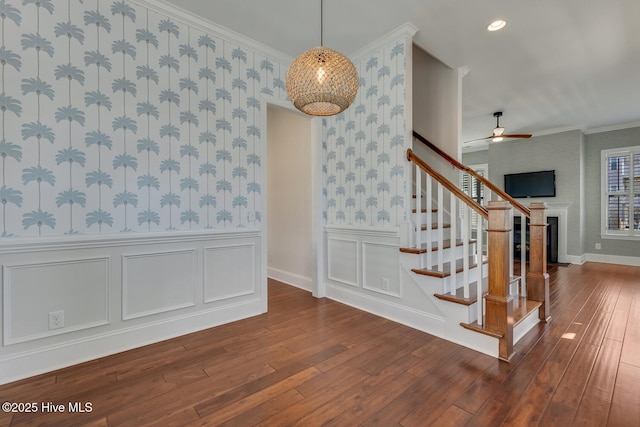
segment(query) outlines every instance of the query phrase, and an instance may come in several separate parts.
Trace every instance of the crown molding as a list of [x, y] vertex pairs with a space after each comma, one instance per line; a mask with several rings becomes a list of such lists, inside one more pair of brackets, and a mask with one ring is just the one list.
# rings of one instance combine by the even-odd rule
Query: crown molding
[[591, 134], [607, 132], [627, 129], [631, 128], [640, 127], [640, 121], [634, 121], [630, 122], [626, 122], [599, 127], [587, 129], [584, 133], [588, 135]]
[[256, 52], [287, 66], [293, 59], [292, 57], [267, 45], [211, 21], [198, 16], [193, 13], [164, 0], [129, 0], [130, 2], [149, 9], [161, 14], [170, 16], [194, 28], [228, 41], [231, 41], [246, 49]]
[[418, 29], [415, 25], [409, 22], [406, 22], [383, 36], [377, 39], [350, 55], [349, 58], [355, 63], [357, 63], [367, 59], [380, 50], [381, 46], [387, 45], [394, 42], [403, 37], [412, 38], [417, 33]]

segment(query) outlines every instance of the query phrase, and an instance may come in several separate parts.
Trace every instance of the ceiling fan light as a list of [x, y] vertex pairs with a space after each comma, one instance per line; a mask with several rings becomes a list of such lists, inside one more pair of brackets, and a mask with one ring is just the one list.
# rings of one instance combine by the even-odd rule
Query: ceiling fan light
[[488, 31], [492, 32], [500, 30], [506, 26], [506, 21], [502, 20], [496, 20], [489, 24], [487, 28]]
[[497, 136], [493, 138], [492, 137], [492, 142], [501, 142], [505, 139], [501, 136]]

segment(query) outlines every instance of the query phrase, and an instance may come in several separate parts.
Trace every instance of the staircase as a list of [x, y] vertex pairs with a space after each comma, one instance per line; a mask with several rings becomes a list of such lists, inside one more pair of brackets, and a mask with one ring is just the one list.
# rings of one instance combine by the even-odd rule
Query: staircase
[[[424, 138], [414, 132], [414, 137], [425, 144], [463, 173], [482, 185], [482, 198], [472, 197], [432, 168], [408, 149], [407, 159], [414, 164], [414, 195], [407, 239], [408, 246], [400, 248], [402, 266], [419, 288], [439, 307], [445, 318], [445, 338], [507, 361], [513, 356], [513, 345], [534, 326], [549, 319], [548, 276], [546, 272], [546, 225], [544, 204], [534, 203], [527, 209], [493, 184], [439, 150]], [[512, 231], [514, 214], [530, 218], [529, 234], [524, 228], [527, 221], [522, 220], [521, 236], [529, 236], [529, 261], [526, 263], [527, 245], [521, 245], [520, 261], [515, 259]]]

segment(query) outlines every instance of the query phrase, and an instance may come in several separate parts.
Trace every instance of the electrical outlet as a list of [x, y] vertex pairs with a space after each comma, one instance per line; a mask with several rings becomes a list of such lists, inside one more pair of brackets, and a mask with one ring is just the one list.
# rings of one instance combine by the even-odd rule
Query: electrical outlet
[[247, 218], [248, 222], [255, 222], [256, 220], [256, 215], [255, 211], [249, 211], [247, 215]]
[[601, 250], [601, 243], [596, 243], [595, 245], [595, 249], [597, 250]]
[[65, 311], [61, 310], [60, 311], [50, 312], [49, 315], [49, 330], [59, 329], [64, 327], [64, 312]]
[[390, 283], [388, 278], [382, 278], [382, 286], [383, 290], [389, 291], [390, 287]]

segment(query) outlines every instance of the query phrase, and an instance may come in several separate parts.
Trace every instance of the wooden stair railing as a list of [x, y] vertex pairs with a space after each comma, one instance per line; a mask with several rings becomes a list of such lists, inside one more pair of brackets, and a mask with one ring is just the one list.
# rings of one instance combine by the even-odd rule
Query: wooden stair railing
[[[478, 180], [482, 185], [501, 200], [505, 200], [516, 210], [520, 213], [520, 266], [521, 288], [522, 294], [526, 295], [528, 299], [541, 302], [540, 318], [543, 322], [550, 318], [548, 288], [549, 287], [546, 261], [547, 257], [546, 252], [546, 207], [541, 203], [531, 203], [531, 210], [520, 203], [503, 190], [471, 168], [459, 162], [414, 130], [413, 134], [414, 138], [421, 142], [453, 166], [462, 172], [466, 173]], [[510, 262], [510, 273], [513, 277], [514, 255], [514, 249], [509, 250]], [[530, 222], [530, 233], [529, 246], [526, 241], [526, 234], [527, 218]], [[527, 270], [527, 246], [529, 250], [529, 267]], [[529, 280], [533, 280], [533, 288], [529, 289]], [[491, 200], [491, 194], [485, 196], [485, 200]]]
[[[425, 184], [426, 212], [432, 212], [432, 179], [437, 182], [438, 236], [435, 245], [441, 247], [443, 242], [442, 233], [443, 188], [450, 192], [451, 241], [455, 241], [457, 235], [456, 226], [457, 218], [460, 211], [460, 239], [464, 242], [472, 240], [469, 220], [471, 209], [478, 214], [476, 237], [476, 256], [481, 266], [483, 257], [483, 223], [487, 220], [487, 252], [489, 277], [487, 294], [482, 288], [482, 279], [477, 280], [476, 298], [478, 314], [475, 326], [464, 324], [462, 326], [499, 338], [499, 359], [508, 361], [513, 353], [514, 306], [519, 300], [519, 294], [514, 296], [511, 287], [513, 280], [513, 249], [511, 231], [513, 221], [512, 206], [521, 211], [523, 216], [531, 217], [531, 211], [517, 202], [493, 184], [470, 169], [451, 158], [436, 147], [436, 151], [456, 167], [466, 172], [472, 171], [481, 182], [488, 182], [487, 188], [497, 188], [496, 194], [504, 193], [506, 200], [490, 201], [487, 207], [483, 206], [415, 155], [411, 149], [407, 149], [407, 159], [416, 165], [415, 180], [416, 212], [422, 212], [422, 172], [426, 175]], [[533, 215], [530, 226], [530, 267], [527, 278], [532, 285], [521, 291], [527, 298], [541, 303], [538, 307], [539, 319], [546, 322], [549, 318], [549, 281], [546, 269], [546, 224], [544, 204], [532, 204]], [[432, 265], [430, 256], [432, 224], [430, 220], [425, 221], [427, 234], [425, 247], [422, 243], [420, 214], [416, 214], [414, 242], [415, 248], [426, 250], [428, 268]], [[462, 299], [470, 299], [468, 279], [469, 259], [468, 249], [464, 246], [463, 257]], [[458, 294], [455, 275], [451, 273], [449, 289], [443, 289], [443, 293]], [[438, 269], [443, 270], [443, 258], [438, 252]], [[526, 264], [526, 247], [521, 255], [521, 265]], [[521, 237], [524, 243], [526, 234], [523, 225]], [[456, 262], [453, 254], [450, 266]], [[476, 274], [482, 275], [480, 266]], [[486, 308], [482, 304], [483, 294]], [[523, 217], [522, 225], [527, 224]]]
[[[530, 210], [525, 206], [510, 196], [510, 195], [473, 169], [461, 163], [442, 150], [417, 132], [413, 131], [413, 137], [422, 143], [460, 171], [469, 175], [479, 181], [490, 194], [485, 195], [486, 200], [492, 200], [491, 194], [495, 195], [499, 200], [505, 200], [509, 202], [514, 209], [520, 213], [520, 234], [521, 238], [520, 251], [520, 259], [525, 261], [527, 252], [527, 246], [525, 240], [522, 236], [526, 236], [526, 220], [532, 216]], [[523, 294], [527, 294], [527, 281], [529, 276], [526, 267], [526, 262], [520, 262], [521, 290]], [[514, 251], [510, 251], [510, 257], [511, 261], [510, 268], [510, 274], [514, 276]]]
[[529, 209], [514, 199], [507, 193], [494, 184], [485, 177], [479, 174], [471, 168], [459, 162], [448, 154], [415, 131], [412, 132], [414, 137], [440, 156], [453, 166], [460, 170], [469, 174], [474, 177], [494, 193], [503, 199], [508, 201], [515, 209], [523, 213], [526, 217], [530, 217], [531, 214]]

